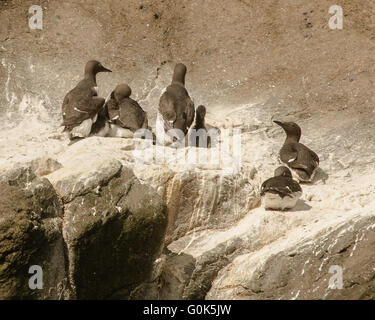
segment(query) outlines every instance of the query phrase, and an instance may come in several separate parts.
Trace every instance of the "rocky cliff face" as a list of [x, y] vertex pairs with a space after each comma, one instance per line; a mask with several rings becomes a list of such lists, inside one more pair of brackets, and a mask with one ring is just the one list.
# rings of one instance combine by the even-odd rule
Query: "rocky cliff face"
[[[342, 219], [333, 227], [328, 230], [322, 230], [296, 244], [293, 238], [281, 251], [273, 245], [264, 248], [255, 254], [247, 254], [239, 257], [221, 271], [207, 295], [207, 299], [339, 299], [374, 299], [374, 272], [372, 252], [374, 243], [374, 236], [375, 220], [373, 215], [364, 214], [362, 217], [354, 216], [349, 222]], [[335, 282], [335, 277], [338, 273], [342, 279], [342, 283]]]
[[[0, 245], [1, 276], [1, 284], [0, 295], [1, 299], [59, 299], [63, 297], [66, 283], [65, 270], [64, 242], [61, 232], [63, 220], [63, 205], [48, 179], [37, 178], [31, 167], [21, 166], [11, 171], [1, 174], [0, 228], [1, 232]], [[44, 270], [44, 290], [30, 290], [29, 283], [30, 274], [28, 269], [34, 265], [42, 265]]]
[[[0, 136], [1, 193], [0, 198], [0, 277], [2, 298], [61, 299], [111, 299], [374, 299], [374, 179], [373, 166], [375, 158], [373, 82], [374, 72], [374, 2], [369, 0], [337, 0], [344, 10], [344, 30], [331, 30], [328, 26], [330, 1], [251, 1], [245, 0], [219, 1], [132, 1], [110, 0], [94, 4], [72, 1], [39, 1], [43, 11], [43, 30], [30, 30], [28, 25], [30, 1], [0, 1], [0, 91], [0, 117], [2, 121]], [[160, 162], [154, 159], [158, 153], [173, 153], [170, 148], [152, 147], [139, 140], [91, 137], [68, 147], [59, 127], [61, 103], [65, 93], [80, 79], [86, 59], [99, 59], [115, 73], [98, 75], [99, 94], [106, 97], [119, 82], [128, 82], [132, 88], [134, 97], [149, 114], [150, 123], [154, 129], [158, 100], [163, 89], [169, 83], [174, 62], [185, 62], [188, 68], [186, 84], [196, 104], [207, 105], [207, 123], [225, 130], [241, 129], [241, 168], [233, 173], [221, 163], [191, 163], [181, 160], [190, 147]], [[262, 181], [270, 177], [278, 164], [277, 155], [284, 138], [281, 129], [271, 124], [275, 119], [295, 121], [302, 127], [302, 142], [317, 152], [321, 160], [321, 167], [313, 184], [302, 185], [304, 193], [296, 208], [289, 212], [265, 212], [260, 205], [259, 190]], [[30, 265], [44, 265], [44, 290], [30, 290], [28, 284]], [[221, 151], [214, 148], [214, 157], [222, 157]]]
[[[51, 173], [44, 178], [37, 178], [31, 166], [23, 166], [6, 172], [1, 175], [2, 186], [1, 207], [1, 267], [3, 271], [1, 275], [3, 285], [0, 294], [1, 299], [102, 299], [119, 298], [126, 299], [137, 286], [151, 278], [154, 262], [161, 252], [167, 223], [166, 207], [160, 197], [148, 186], [140, 183], [131, 170], [121, 165], [117, 160], [103, 162], [94, 162], [91, 166], [69, 167], [65, 166]], [[29, 286], [29, 268], [34, 265], [41, 266], [43, 273], [43, 287], [33, 291]]]

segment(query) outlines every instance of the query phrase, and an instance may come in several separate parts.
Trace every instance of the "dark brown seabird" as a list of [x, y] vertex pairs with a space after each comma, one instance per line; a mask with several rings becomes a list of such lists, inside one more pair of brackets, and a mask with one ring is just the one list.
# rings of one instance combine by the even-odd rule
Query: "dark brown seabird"
[[113, 98], [110, 99], [107, 104], [109, 119], [110, 123], [120, 127], [128, 129], [134, 132], [141, 128], [148, 129], [148, 121], [147, 114], [141, 107], [138, 102], [130, 98], [131, 92], [131, 88], [126, 84], [119, 84], [113, 92]]
[[[104, 106], [99, 113], [97, 122], [92, 127], [91, 135], [127, 138], [134, 138], [132, 137], [151, 139], [151, 134], [154, 143], [156, 138], [148, 124], [148, 118], [147, 114], [136, 101], [131, 98], [131, 88], [126, 84], [120, 84], [113, 90], [106, 100]], [[139, 129], [147, 129], [148, 131], [143, 131]]]
[[[190, 146], [201, 147], [205, 147], [207, 148], [211, 146], [211, 140], [209, 135], [208, 137], [208, 131], [205, 122], [206, 109], [205, 106], [201, 105], [196, 109], [195, 123], [193, 127], [191, 128], [196, 131], [195, 132], [193, 131], [189, 136], [189, 144]], [[207, 139], [200, 139], [199, 133], [198, 131], [201, 130], [205, 130]]]
[[167, 121], [171, 123], [173, 128], [182, 130], [185, 136], [194, 120], [195, 112], [194, 104], [189, 95], [185, 87], [185, 77], [187, 70], [186, 65], [179, 63], [175, 66], [171, 85], [168, 86], [162, 95], [159, 102], [159, 109], [164, 121]]
[[287, 136], [283, 146], [280, 151], [279, 154], [281, 162], [285, 163], [296, 175], [299, 181], [308, 182], [312, 181], [319, 165], [319, 158], [317, 154], [313, 151], [304, 145], [299, 142], [301, 135], [301, 129], [296, 123], [292, 122], [287, 122], [273, 121], [277, 124], [283, 128]]
[[298, 182], [292, 179], [292, 175], [290, 170], [286, 166], [281, 166], [276, 169], [274, 173], [274, 177], [267, 180], [262, 184], [261, 189], [261, 194], [263, 203], [266, 210], [288, 210], [294, 208], [298, 200], [302, 194], [302, 190]]
[[70, 132], [70, 138], [73, 139], [76, 137], [87, 137], [90, 133], [92, 124], [95, 123], [98, 114], [105, 102], [104, 98], [98, 96], [98, 91], [96, 79], [97, 72], [113, 72], [106, 68], [99, 62], [95, 60], [87, 61], [86, 67], [85, 65], [84, 79], [79, 82], [76, 87], [67, 93], [64, 99], [62, 107], [62, 113], [63, 121], [61, 125], [65, 127], [64, 131]]

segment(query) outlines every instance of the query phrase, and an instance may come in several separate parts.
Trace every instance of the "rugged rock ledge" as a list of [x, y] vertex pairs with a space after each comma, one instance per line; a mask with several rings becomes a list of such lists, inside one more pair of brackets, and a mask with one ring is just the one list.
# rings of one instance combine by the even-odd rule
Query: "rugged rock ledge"
[[[63, 205], [50, 182], [46, 179], [37, 178], [30, 166], [23, 166], [1, 174], [0, 179], [0, 279], [0, 299], [59, 299], [64, 297], [66, 282], [66, 267], [64, 251], [64, 244], [62, 232]], [[38, 265], [43, 266], [44, 274], [44, 290], [30, 290], [28, 283], [31, 276], [28, 272], [31, 265]]]
[[[261, 182], [277, 164], [276, 157], [267, 158], [266, 154], [276, 154], [277, 146], [273, 143], [275, 131], [257, 130], [243, 133], [243, 145], [245, 150], [262, 136], [267, 136], [267, 143], [255, 153], [243, 152], [243, 163], [240, 172], [228, 173], [216, 165], [206, 164], [197, 166], [170, 159], [164, 164], [139, 160], [137, 152], [151, 153], [156, 151], [142, 140], [92, 137], [68, 147], [54, 159], [35, 160], [11, 169], [3, 169], [0, 178], [2, 186], [2, 220], [1, 262], [3, 287], [1, 294], [3, 298], [63, 299], [321, 299], [349, 298], [374, 299], [375, 268], [372, 264], [374, 248], [374, 202], [370, 199], [375, 189], [373, 175], [367, 164], [350, 171], [337, 165], [337, 158], [327, 157], [314, 184], [303, 186], [304, 194], [296, 208], [289, 212], [269, 212], [260, 207], [259, 188]], [[45, 273], [45, 290], [31, 292], [27, 285], [29, 264], [41, 264]], [[330, 283], [332, 266], [340, 266], [343, 276], [343, 289], [334, 289]], [[327, 147], [323, 146], [319, 153], [327, 155]], [[356, 161], [353, 154], [347, 161]]]
[[[106, 162], [93, 161], [90, 166], [88, 162], [83, 165], [72, 163], [73, 167], [62, 167], [43, 178], [38, 178], [31, 166], [25, 166], [3, 173], [0, 178], [1, 184], [1, 211], [0, 228], [2, 232], [0, 243], [1, 278], [2, 284], [0, 294], [0, 299], [108, 299], [118, 297], [125, 299], [130, 296], [133, 289], [151, 277], [154, 262], [162, 249], [167, 222], [166, 207], [162, 200], [150, 186], [140, 183], [131, 170], [115, 160]], [[31, 290], [28, 286], [28, 270], [31, 265], [38, 265], [42, 267], [44, 284], [43, 290]]]
[[[300, 239], [298, 243], [293, 239], [287, 239], [291, 242], [280, 251], [280, 242], [265, 247], [253, 254], [246, 254], [238, 257], [226, 267], [221, 270], [207, 295], [207, 299], [334, 299], [345, 300], [368, 299], [373, 300], [375, 296], [375, 269], [374, 265], [375, 227], [375, 214], [368, 214], [362, 217], [358, 213], [337, 221], [336, 225], [325, 228], [307, 238]], [[342, 276], [342, 284], [335, 282], [335, 275]]]

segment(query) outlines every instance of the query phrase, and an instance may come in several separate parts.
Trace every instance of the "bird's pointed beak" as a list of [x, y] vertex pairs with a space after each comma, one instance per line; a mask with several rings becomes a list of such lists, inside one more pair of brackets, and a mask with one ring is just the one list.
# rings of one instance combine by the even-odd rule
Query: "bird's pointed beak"
[[111, 70], [106, 68], [103, 66], [102, 66], [100, 70], [100, 72], [113, 72]]
[[273, 122], [282, 127], [283, 125], [283, 123], [279, 121], [273, 121]]

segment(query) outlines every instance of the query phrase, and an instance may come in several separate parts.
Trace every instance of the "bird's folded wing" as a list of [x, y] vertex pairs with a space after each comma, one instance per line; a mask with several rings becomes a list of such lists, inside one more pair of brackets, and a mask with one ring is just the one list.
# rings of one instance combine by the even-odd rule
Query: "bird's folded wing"
[[85, 111], [83, 111], [77, 108], [75, 103], [74, 102], [70, 97], [68, 93], [64, 99], [62, 107], [62, 113], [63, 121], [60, 126], [70, 127], [74, 127], [74, 126], [79, 124], [83, 121], [89, 118], [90, 118], [89, 113]]
[[186, 124], [188, 128], [191, 126], [194, 120], [195, 116], [195, 111], [194, 102], [189, 98], [187, 99], [186, 118]]
[[319, 165], [319, 160], [318, 156], [314, 152], [304, 145], [303, 144], [299, 144], [295, 146], [297, 153], [297, 161], [292, 162], [290, 165], [292, 168], [304, 170], [310, 174], [311, 174], [314, 169]]
[[262, 184], [261, 191], [261, 195], [264, 195], [265, 192], [269, 192], [276, 193], [280, 194], [282, 197], [290, 195], [293, 193], [297, 192], [301, 192], [302, 190], [299, 184], [295, 181], [293, 179], [280, 177], [274, 177], [276, 178], [271, 178], [267, 180]]
[[312, 158], [317, 164], [318, 166], [319, 162], [319, 158], [317, 154], [313, 151], [309, 149], [310, 153], [310, 154]]
[[280, 157], [281, 161], [289, 165], [297, 160], [299, 155], [297, 151], [292, 144], [288, 144], [288, 145], [283, 146], [282, 150], [281, 148]]
[[159, 103], [159, 111], [163, 117], [164, 121], [173, 121], [173, 123], [176, 119], [176, 115], [175, 108], [173, 100], [168, 93], [169, 92], [165, 92], [161, 97]]
[[264, 186], [261, 191], [261, 195], [263, 195], [267, 192], [276, 193], [283, 197], [288, 195], [292, 193], [293, 191], [287, 186], [280, 186], [266, 185], [268, 186]]

